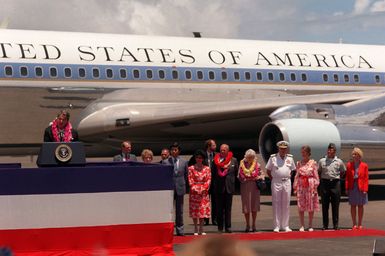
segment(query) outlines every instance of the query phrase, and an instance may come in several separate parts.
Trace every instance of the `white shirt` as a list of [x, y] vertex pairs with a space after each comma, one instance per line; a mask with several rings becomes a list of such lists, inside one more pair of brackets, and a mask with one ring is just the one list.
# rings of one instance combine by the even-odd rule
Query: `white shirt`
[[283, 160], [279, 155], [280, 154], [273, 154], [275, 155], [271, 155], [266, 165], [266, 169], [271, 171], [271, 175], [272, 177], [277, 179], [286, 178], [290, 178], [291, 176], [291, 171], [294, 171], [296, 168], [292, 155], [286, 154]]

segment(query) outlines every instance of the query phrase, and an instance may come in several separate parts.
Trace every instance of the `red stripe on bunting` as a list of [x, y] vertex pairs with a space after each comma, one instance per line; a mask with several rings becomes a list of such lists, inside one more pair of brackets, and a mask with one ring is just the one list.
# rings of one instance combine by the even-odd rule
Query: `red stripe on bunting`
[[94, 255], [174, 255], [172, 246], [173, 240], [173, 223], [164, 223], [154, 224], [149, 224], [116, 225], [108, 226], [86, 227], [53, 228], [35, 229], [4, 230], [0, 230], [0, 247], [9, 247], [15, 255], [32, 256], [38, 255], [43, 256], [68, 255], [75, 256]]
[[[332, 230], [324, 231], [318, 230], [311, 232], [301, 232], [297, 231], [289, 232], [282, 232], [278, 233], [272, 232], [245, 233], [240, 233], [224, 234], [236, 239], [245, 240], [255, 240], [259, 241], [264, 240], [281, 240], [304, 239], [334, 238], [360, 237], [367, 236], [385, 236], [385, 230], [367, 229], [363, 229], [361, 230], [340, 230], [336, 231]], [[182, 237], [174, 237], [174, 244], [184, 244], [203, 237], [204, 236], [186, 236]]]

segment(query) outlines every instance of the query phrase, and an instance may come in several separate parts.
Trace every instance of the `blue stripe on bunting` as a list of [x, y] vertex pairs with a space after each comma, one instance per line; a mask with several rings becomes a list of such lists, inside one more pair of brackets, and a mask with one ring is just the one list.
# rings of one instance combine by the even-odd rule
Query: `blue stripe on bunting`
[[161, 165], [143, 165], [141, 166], [105, 166], [71, 167], [41, 168], [17, 169], [0, 169], [0, 195], [18, 195], [41, 194], [89, 193], [106, 192], [138, 191], [174, 190], [173, 179], [173, 171], [171, 166]]

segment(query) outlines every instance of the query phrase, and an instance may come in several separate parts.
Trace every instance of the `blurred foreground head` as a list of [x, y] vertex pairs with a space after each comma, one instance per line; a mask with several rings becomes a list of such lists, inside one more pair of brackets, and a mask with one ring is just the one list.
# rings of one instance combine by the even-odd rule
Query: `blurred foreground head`
[[257, 256], [257, 254], [250, 249], [248, 245], [237, 240], [224, 236], [211, 236], [213, 237], [208, 237], [194, 241], [186, 246], [186, 247], [182, 252], [181, 256]]

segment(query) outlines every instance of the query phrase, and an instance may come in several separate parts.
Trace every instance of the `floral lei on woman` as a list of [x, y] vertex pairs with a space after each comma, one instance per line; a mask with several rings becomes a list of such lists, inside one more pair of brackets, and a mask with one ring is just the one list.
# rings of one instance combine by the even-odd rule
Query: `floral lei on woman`
[[246, 177], [251, 177], [254, 170], [255, 170], [256, 162], [255, 160], [254, 160], [249, 168], [246, 168], [245, 163], [244, 165], [244, 160], [241, 160], [240, 165], [241, 169], [242, 167], [243, 173], [244, 173]]
[[[64, 129], [64, 135], [63, 142], [71, 142], [73, 138], [72, 137], [72, 126], [70, 122], [68, 122]], [[57, 119], [55, 119], [52, 123], [51, 128], [53, 136], [54, 142], [60, 142], [58, 125], [57, 123]]]
[[228, 152], [227, 157], [223, 160], [225, 161], [220, 162], [220, 155], [219, 153], [215, 155], [214, 160], [215, 165], [218, 167], [217, 170], [219, 176], [222, 177], [226, 176], [228, 172], [228, 168], [231, 162], [232, 156], [233, 158], [233, 154], [232, 152]]

